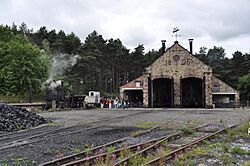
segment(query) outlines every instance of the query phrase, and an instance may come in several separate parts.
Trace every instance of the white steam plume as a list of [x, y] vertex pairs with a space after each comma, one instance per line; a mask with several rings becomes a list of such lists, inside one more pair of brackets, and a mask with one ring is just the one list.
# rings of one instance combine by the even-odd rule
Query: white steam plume
[[43, 87], [45, 86], [49, 86], [49, 88], [53, 89], [59, 85], [61, 85], [61, 81], [54, 81], [55, 77], [58, 76], [62, 75], [66, 70], [70, 68], [76, 64], [79, 57], [79, 55], [78, 55], [60, 54], [58, 55], [53, 56], [52, 61], [51, 59], [52, 63], [49, 73], [49, 77], [45, 82], [43, 85]]

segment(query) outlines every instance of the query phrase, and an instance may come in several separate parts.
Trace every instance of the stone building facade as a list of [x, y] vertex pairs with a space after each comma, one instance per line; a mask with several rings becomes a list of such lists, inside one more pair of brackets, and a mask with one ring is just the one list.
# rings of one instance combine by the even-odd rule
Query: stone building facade
[[[214, 77], [213, 74], [212, 69], [201, 61], [192, 55], [188, 50], [184, 48], [176, 41], [171, 47], [166, 50], [166, 52], [149, 66], [147, 68], [141, 79], [142, 98], [142, 102], [145, 107], [178, 107], [196, 107], [209, 108], [213, 107], [215, 100], [219, 102], [226, 101], [227, 98], [230, 98], [229, 102], [238, 102], [239, 98], [239, 93], [235, 90], [220, 80]], [[124, 86], [120, 88], [121, 96], [124, 92], [123, 88], [127, 88], [125, 84]], [[130, 89], [133, 81], [129, 83]]]

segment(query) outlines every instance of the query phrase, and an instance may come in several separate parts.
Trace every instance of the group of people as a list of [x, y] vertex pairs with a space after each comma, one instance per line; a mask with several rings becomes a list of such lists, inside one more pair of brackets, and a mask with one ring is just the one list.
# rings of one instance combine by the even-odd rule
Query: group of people
[[129, 107], [129, 101], [127, 100], [121, 100], [117, 98], [110, 98], [106, 97], [103, 99], [101, 99], [100, 104], [101, 108], [122, 108], [124, 109]]

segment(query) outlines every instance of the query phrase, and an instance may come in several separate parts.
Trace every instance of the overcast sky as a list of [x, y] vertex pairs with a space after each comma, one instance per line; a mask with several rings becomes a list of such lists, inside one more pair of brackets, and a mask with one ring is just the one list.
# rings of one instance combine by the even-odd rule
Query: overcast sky
[[162, 39], [166, 40], [167, 47], [171, 46], [175, 40], [172, 36], [173, 27], [179, 27], [181, 36], [178, 39], [179, 43], [188, 49], [188, 38], [194, 38], [194, 52], [198, 52], [200, 47], [204, 46], [211, 49], [214, 46], [222, 46], [226, 51], [228, 57], [237, 50], [250, 53], [250, 0], [0, 0], [0, 24], [5, 24], [12, 25], [13, 22], [20, 25], [24, 21], [30, 30], [32, 28], [36, 31], [42, 26], [46, 26], [48, 30], [56, 29], [57, 31], [61, 29], [68, 33], [73, 32], [80, 37], [83, 42], [88, 34], [95, 30], [106, 39], [113, 38], [119, 38], [127, 48], [134, 49], [139, 43], [144, 44], [146, 51], [160, 48]]

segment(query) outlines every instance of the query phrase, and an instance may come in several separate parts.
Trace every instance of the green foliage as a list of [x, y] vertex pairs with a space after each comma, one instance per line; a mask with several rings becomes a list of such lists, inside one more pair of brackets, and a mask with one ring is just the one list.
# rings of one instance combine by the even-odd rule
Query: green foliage
[[239, 78], [239, 82], [238, 87], [241, 93], [241, 98], [245, 100], [250, 100], [250, 73], [244, 76]]
[[146, 53], [145, 52], [144, 59], [144, 64], [146, 68], [148, 66], [163, 54], [160, 53], [160, 50], [157, 51], [153, 49], [152, 50]]
[[[29, 30], [26, 24], [23, 23], [19, 26], [14, 24], [10, 27], [6, 26], [0, 26], [0, 64], [6, 68], [0, 73], [5, 73], [5, 76], [0, 74], [0, 82], [7, 82], [0, 89], [0, 93], [12, 95], [16, 95], [16, 93], [25, 94], [27, 90], [27, 86], [22, 86], [26, 84], [31, 84], [36, 93], [40, 93], [39, 90], [40, 83], [44, 81], [47, 73], [45, 71], [49, 68], [45, 67], [49, 64], [49, 59], [58, 54], [79, 55], [80, 59], [72, 68], [68, 70], [61, 76], [64, 81], [65, 85], [71, 89], [73, 93], [80, 94], [85, 94], [90, 90], [98, 90], [103, 94], [110, 95], [119, 92], [119, 87], [142, 75], [144, 68], [148, 66], [163, 54], [161, 49], [145, 52], [144, 44], [140, 44], [132, 50], [126, 48], [120, 39], [104, 39], [103, 36], [94, 31], [87, 36], [85, 41], [81, 41], [73, 32], [67, 34], [62, 30], [58, 31], [54, 30], [49, 30], [44, 26], [35, 32]], [[249, 87], [250, 53], [243, 54], [237, 50], [230, 59], [225, 56], [225, 50], [221, 47], [215, 47], [208, 49], [202, 46], [199, 51], [195, 56], [206, 64], [211, 66], [213, 70], [213, 74], [234, 88], [239, 88], [243, 100], [249, 100]], [[37, 71], [42, 71], [40, 74], [36, 75]], [[23, 78], [25, 72], [29, 73]], [[35, 65], [38, 70], [33, 70]], [[8, 60], [15, 58], [13, 62]], [[18, 75], [21, 79], [15, 79]], [[36, 63], [40, 61], [43, 63]]]
[[210, 143], [210, 142], [206, 140], [202, 140], [201, 143], [203, 145], [209, 145]]
[[250, 152], [246, 150], [242, 149], [239, 147], [233, 147], [231, 150], [232, 153], [240, 155], [250, 155]]
[[3, 166], [9, 166], [11, 164], [7, 164], [9, 163], [5, 160], [0, 160], [0, 165]]
[[222, 146], [226, 143], [223, 142], [216, 142], [207, 146], [210, 148], [221, 147]]
[[160, 122], [143, 122], [136, 124], [136, 127], [140, 128], [147, 129], [154, 127], [161, 124]]
[[246, 123], [242, 125], [238, 128], [238, 132], [242, 133], [247, 135], [248, 129], [250, 128], [250, 124]]
[[221, 161], [222, 161], [224, 165], [228, 166], [232, 165], [233, 161], [233, 159], [229, 156], [226, 154], [225, 154], [221, 156]]
[[194, 131], [190, 128], [186, 126], [185, 126], [180, 129], [182, 133], [183, 132], [185, 134], [193, 134]]
[[81, 151], [80, 147], [72, 147], [74, 148], [70, 148], [70, 151], [74, 154], [80, 153]]
[[246, 161], [245, 161], [243, 165], [244, 166], [250, 166], [250, 160]]
[[121, 160], [126, 158], [127, 157], [131, 156], [134, 154], [129, 150], [131, 149], [126, 149], [120, 152], [120, 158]]
[[49, 121], [48, 126], [58, 126], [62, 124], [58, 122], [57, 122], [50, 122]]
[[109, 153], [115, 151], [116, 149], [116, 147], [114, 146], [110, 146], [112, 147], [107, 147], [106, 151]]
[[129, 162], [129, 165], [134, 166], [143, 165], [147, 165], [144, 163], [146, 163], [145, 159], [147, 158], [145, 158], [141, 155], [137, 155], [135, 156], [131, 158], [130, 158], [128, 162]]
[[46, 155], [51, 156], [55, 154], [56, 153], [55, 150], [54, 150], [50, 148], [46, 149], [43, 153]]
[[24, 95], [28, 93], [29, 86], [31, 85], [33, 90], [33, 94], [39, 94], [41, 89], [41, 83], [46, 80], [47, 76], [47, 68], [48, 70], [47, 61], [47, 57], [44, 51], [43, 51], [29, 43], [27, 39], [23, 36], [19, 35], [13, 35], [10, 29], [2, 26], [0, 26], [0, 30], [4, 34], [0, 33], [0, 38], [4, 39], [5, 41], [0, 40], [0, 69], [1, 67], [0, 76], [0, 83], [1, 81], [0, 93], [6, 95]]
[[230, 145], [227, 143], [223, 144], [222, 143], [221, 149], [222, 147], [222, 151], [225, 153], [228, 153], [230, 149]]
[[196, 148], [193, 150], [189, 152], [189, 153], [193, 155], [204, 156], [208, 155], [209, 150], [208, 149], [197, 147], [199, 148]]
[[17, 157], [12, 159], [13, 161], [14, 166], [22, 166], [28, 159], [25, 157]]
[[177, 166], [193, 166], [194, 164], [194, 162], [192, 160], [188, 159], [183, 160], [175, 159], [173, 162], [174, 165]]
[[[236, 89], [238, 86], [245, 87], [240, 85], [241, 83], [238, 82], [239, 78], [244, 76], [248, 74], [250, 69], [250, 54], [247, 53], [243, 54], [239, 51], [236, 51], [231, 59], [225, 57], [225, 51], [222, 47], [218, 47], [214, 46], [213, 48], [208, 50], [208, 53], [206, 47], [201, 47], [199, 52], [194, 55], [195, 56], [206, 64], [212, 67], [213, 71], [213, 75], [224, 81], [231, 86]], [[241, 99], [245, 100], [247, 99], [245, 94], [250, 91], [244, 88], [243, 88], [243, 98]], [[239, 87], [240, 91], [242, 91], [241, 87], [240, 89]], [[243, 79], [242, 82], [244, 82]]]

